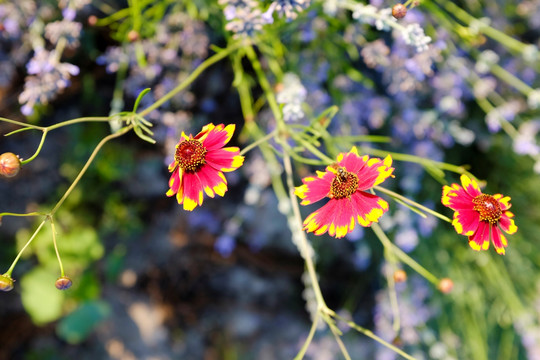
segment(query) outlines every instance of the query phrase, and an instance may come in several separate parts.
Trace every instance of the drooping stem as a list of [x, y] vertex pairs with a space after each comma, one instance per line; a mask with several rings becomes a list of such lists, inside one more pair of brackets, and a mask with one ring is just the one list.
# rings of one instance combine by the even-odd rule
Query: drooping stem
[[357, 324], [342, 317], [337, 314], [334, 314], [333, 317], [342, 321], [346, 323], [350, 327], [370, 338], [378, 342], [384, 346], [392, 350], [398, 354], [406, 359], [411, 360], [418, 360], [400, 349], [388, 342], [387, 342], [373, 333], [373, 332], [358, 325]]
[[18, 254], [12, 263], [10, 267], [4, 275], [11, 277], [13, 271], [22, 254], [34, 239], [41, 229], [47, 220], [49, 218], [45, 218], [40, 224], [31, 237], [21, 250], [20, 250]]
[[55, 206], [48, 215], [53, 216], [55, 213], [71, 193], [87, 170], [90, 165], [101, 148], [104, 144], [113, 139], [120, 137], [128, 132], [133, 129], [133, 125], [130, 125], [113, 134], [108, 135], [100, 141], [79, 173], [76, 178]]
[[65, 275], [63, 266], [60, 255], [58, 249], [56, 239], [56, 233], [55, 226], [54, 222], [52, 218], [50, 218], [51, 230], [52, 231], [53, 243], [56, 254], [61, 272], [61, 277], [64, 277]]
[[321, 313], [317, 312], [314, 318], [308, 335], [302, 347], [298, 353], [295, 357], [294, 360], [302, 360], [308, 348], [311, 343], [318, 325], [318, 323], [320, 318], [320, 314]]
[[159, 107], [170, 99], [178, 93], [188, 87], [201, 73], [214, 64], [225, 58], [238, 49], [243, 46], [245, 46], [243, 42], [239, 42], [232, 45], [227, 48], [220, 51], [214, 55], [207, 59], [202, 63], [183, 81], [173, 89], [166, 94], [154, 103], [142, 111], [137, 114], [143, 117]]
[[44, 128], [43, 133], [41, 139], [41, 140], [35, 153], [29, 158], [25, 160], [22, 160], [21, 163], [22, 165], [26, 164], [30, 162], [37, 157], [41, 150], [48, 132], [48, 130]]
[[419, 274], [435, 285], [438, 285], [440, 281], [439, 279], [404, 252], [398, 247], [390, 241], [384, 232], [378, 224], [374, 223], [371, 227], [376, 235], [383, 244], [383, 246], [387, 247], [403, 262], [408, 265], [412, 268]]

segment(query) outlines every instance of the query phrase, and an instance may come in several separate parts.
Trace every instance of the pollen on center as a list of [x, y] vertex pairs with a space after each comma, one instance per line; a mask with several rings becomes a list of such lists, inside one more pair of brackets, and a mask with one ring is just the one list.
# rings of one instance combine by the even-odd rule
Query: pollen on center
[[359, 181], [358, 177], [356, 174], [345, 171], [344, 168], [339, 168], [336, 175], [331, 184], [329, 198], [340, 199], [350, 197], [357, 190]]
[[207, 150], [204, 146], [201, 141], [194, 139], [186, 140], [178, 144], [175, 154], [175, 160], [183, 170], [195, 172], [203, 165], [205, 164], [205, 157]]
[[499, 203], [492, 195], [483, 194], [476, 196], [473, 200], [474, 205], [473, 209], [478, 212], [479, 212], [481, 221], [486, 221], [492, 224], [496, 223], [500, 219], [502, 215], [502, 211], [501, 207]]

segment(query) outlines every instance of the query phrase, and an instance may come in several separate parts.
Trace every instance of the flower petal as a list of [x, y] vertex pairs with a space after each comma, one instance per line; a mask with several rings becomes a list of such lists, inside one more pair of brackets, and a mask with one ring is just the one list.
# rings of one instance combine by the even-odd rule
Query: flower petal
[[513, 219], [511, 219], [514, 215], [510, 212], [509, 211], [505, 211], [499, 220], [499, 224], [502, 230], [509, 234], [513, 234], [517, 231], [518, 227], [515, 224]]
[[501, 232], [497, 225], [495, 224], [494, 224], [490, 226], [491, 228], [491, 236], [493, 244], [498, 254], [504, 255], [505, 253], [505, 248], [507, 245], [507, 241], [505, 237]]
[[472, 249], [478, 251], [482, 250], [486, 250], [489, 248], [490, 236], [490, 224], [485, 221], [480, 221], [477, 231], [471, 236], [469, 236], [469, 244]]
[[353, 230], [355, 225], [354, 209], [351, 201], [347, 198], [341, 199], [332, 199], [325, 205], [318, 210], [309, 215], [304, 222], [304, 229], [317, 235], [321, 235], [328, 232], [328, 234], [337, 238], [342, 238]]
[[295, 193], [299, 198], [303, 200], [301, 203], [303, 205], [307, 205], [318, 201], [328, 196], [331, 186], [332, 180], [336, 176], [329, 172], [323, 172], [317, 171], [317, 177], [306, 177], [302, 179], [303, 185], [295, 188]]
[[452, 223], [455, 229], [458, 234], [469, 236], [473, 235], [477, 230], [479, 225], [480, 219], [479, 213], [474, 210], [467, 210], [463, 210], [455, 211], [454, 216]]
[[511, 206], [510, 202], [511, 198], [507, 196], [504, 197], [502, 194], [496, 194], [492, 196], [499, 202], [499, 203], [503, 211], [508, 210]]
[[452, 184], [451, 186], [443, 186], [443, 193], [441, 200], [442, 204], [454, 210], [472, 210], [474, 206], [473, 201], [472, 203], [473, 198], [470, 194], [463, 189], [460, 185], [456, 184]]
[[215, 126], [212, 124], [207, 124], [200, 133], [206, 133], [202, 140], [203, 144], [209, 151], [219, 149], [224, 147], [230, 140], [233, 134], [236, 126], [232, 124], [225, 126], [222, 124]]
[[169, 183], [169, 187], [171, 188], [167, 191], [166, 195], [170, 197], [171, 196], [178, 193], [179, 190], [182, 191], [182, 177], [183, 173], [182, 169], [178, 167], [173, 173], [170, 178]]
[[219, 171], [226, 172], [230, 172], [235, 170], [242, 166], [244, 161], [244, 156], [239, 156], [239, 148], [235, 147], [229, 147], [211, 151], [206, 154], [205, 159], [206, 163], [210, 166]]
[[203, 186], [198, 176], [194, 173], [190, 172], [185, 172], [183, 180], [183, 194], [184, 192], [183, 201], [183, 206], [184, 210], [192, 211], [197, 205], [202, 205], [203, 201]]
[[473, 198], [477, 196], [482, 194], [482, 193], [478, 185], [474, 179], [470, 179], [469, 177], [465, 175], [461, 175], [460, 179], [464, 190]]
[[205, 165], [199, 170], [196, 174], [199, 178], [203, 187], [204, 191], [209, 197], [213, 198], [215, 194], [223, 196], [227, 190], [227, 181], [222, 172], [218, 171], [213, 168], [209, 166]]
[[378, 196], [366, 192], [358, 191], [351, 195], [351, 200], [353, 204], [356, 219], [360, 225], [366, 227], [370, 226], [374, 222], [378, 222], [378, 220], [388, 209], [388, 203], [384, 200]]

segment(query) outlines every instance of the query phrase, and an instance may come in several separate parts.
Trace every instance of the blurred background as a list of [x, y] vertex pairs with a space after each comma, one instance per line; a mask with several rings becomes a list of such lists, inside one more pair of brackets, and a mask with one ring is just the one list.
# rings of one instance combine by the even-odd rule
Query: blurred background
[[[452, 212], [440, 204], [442, 184], [458, 182], [459, 174], [444, 172], [418, 158], [464, 166], [485, 183], [484, 193], [510, 195], [518, 233], [510, 236], [506, 256], [470, 250], [466, 237], [456, 234], [452, 226], [431, 216], [425, 219], [393, 201], [380, 224], [393, 242], [438, 278], [449, 277], [455, 282], [453, 292], [445, 294], [404, 264], [408, 280], [396, 285], [401, 329], [395, 332], [387, 279], [390, 269], [381, 244], [370, 229], [359, 229], [342, 239], [311, 236], [322, 291], [329, 307], [420, 359], [540, 359], [540, 264], [538, 231], [540, 195], [537, 133], [540, 128], [538, 60], [540, 1], [432, 1], [410, 10], [398, 24], [418, 24], [431, 39], [426, 49], [405, 39], [403, 29], [388, 27], [393, 1], [373, 0], [369, 3], [229, 0], [159, 1], [9, 0], [0, 4], [0, 116], [42, 126], [84, 116], [105, 116], [131, 108], [138, 94], [147, 87], [152, 91], [141, 100], [141, 110], [161, 98], [214, 53], [210, 45], [225, 47], [243, 36], [258, 37], [257, 54], [290, 124], [306, 124], [334, 104], [340, 108], [328, 129], [338, 144], [320, 148], [332, 156], [356, 144], [361, 152], [388, 151], [416, 156], [395, 162], [395, 178], [384, 183], [389, 188], [450, 217]], [[53, 284], [60, 274], [49, 228], [41, 230], [14, 270], [15, 290], [0, 294], [0, 359], [293, 359], [309, 334], [311, 294], [305, 290], [304, 263], [292, 241], [286, 217], [279, 212], [267, 160], [257, 148], [247, 154], [245, 166], [227, 176], [229, 188], [225, 198], [205, 199], [203, 206], [187, 212], [166, 194], [169, 176], [167, 169], [182, 131], [195, 134], [208, 122], [238, 125], [231, 145], [245, 147], [254, 140], [246, 129], [237, 87], [244, 80], [253, 92], [256, 124], [264, 134], [276, 127], [248, 59], [231, 56], [210, 67], [186, 89], [149, 114], [157, 143], [152, 145], [131, 134], [107, 143], [77, 187], [55, 216], [59, 248], [67, 275], [74, 281], [71, 289], [59, 292]], [[83, 123], [51, 131], [38, 157], [23, 168], [16, 178], [0, 178], [0, 212], [49, 211], [67, 190], [98, 142], [112, 131], [108, 123]], [[34, 218], [5, 217], [0, 228], [0, 266], [7, 270], [38, 224]], [[352, 359], [394, 359], [400, 356], [338, 322]], [[29, 159], [41, 140], [37, 130], [0, 138], [0, 153], [11, 152]], [[339, 347], [327, 327], [320, 328], [308, 350], [305, 359], [342, 359]], [[297, 180], [321, 167], [296, 162]], [[1, 135], [20, 127], [0, 121]]]

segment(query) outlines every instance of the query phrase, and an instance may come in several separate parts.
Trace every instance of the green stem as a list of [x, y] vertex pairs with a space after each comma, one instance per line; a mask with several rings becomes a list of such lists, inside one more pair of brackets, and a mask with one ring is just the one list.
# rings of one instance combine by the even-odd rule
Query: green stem
[[245, 154], [254, 148], [264, 143], [265, 143], [272, 138], [277, 134], [277, 130], [274, 130], [265, 136], [258, 139], [254, 142], [247, 146], [243, 149], [240, 151], [240, 155], [244, 155]]
[[497, 41], [509, 49], [521, 54], [525, 45], [519, 41], [492, 27], [486, 24], [481, 23], [481, 21], [474, 17], [451, 1], [445, 0], [438, 0], [439, 4], [443, 7], [450, 13], [468, 26], [475, 22], [479, 22], [478, 31]]
[[89, 158], [84, 166], [81, 170], [76, 178], [68, 189], [52, 210], [50, 211], [49, 215], [53, 216], [58, 209], [63, 203], [71, 193], [78, 183], [88, 168], [103, 145], [108, 142], [108, 141], [121, 136], [133, 129], [133, 125], [124, 128], [117, 132], [118, 133], [111, 134], [102, 139], [96, 147]]
[[66, 121], [46, 127], [45, 129], [49, 131], [62, 127], [75, 124], [77, 123], [90, 122], [106, 122], [110, 121], [111, 117], [80, 117], [82, 118], [77, 118]]
[[453, 221], [449, 218], [437, 212], [422, 205], [399, 194], [385, 188], [384, 188], [377, 185], [373, 187], [373, 188], [390, 196], [398, 199], [413, 206], [441, 219], [450, 223]]
[[46, 128], [43, 132], [41, 140], [35, 153], [29, 158], [21, 161], [21, 165], [27, 164], [37, 157], [41, 150], [43, 145], [48, 131]]
[[320, 312], [317, 312], [314, 317], [310, 331], [302, 347], [298, 353], [295, 357], [294, 360], [302, 360], [308, 348], [311, 343], [313, 338], [316, 331], [320, 316]]
[[419, 264], [397, 246], [391, 242], [378, 224], [374, 223], [371, 227], [377, 236], [383, 244], [383, 246], [391, 248], [394, 254], [402, 261], [413, 269], [422, 276], [435, 285], [439, 285], [439, 279], [426, 269]]
[[61, 277], [64, 277], [65, 275], [63, 266], [60, 255], [58, 249], [56, 239], [56, 232], [54, 222], [51, 216], [50, 220], [52, 235], [53, 239], [53, 243], [56, 254], [59, 264], [61, 272]]
[[179, 92], [183, 90], [191, 84], [200, 74], [212, 65], [218, 62], [224, 58], [244, 45], [242, 42], [238, 42], [219, 52], [209, 58], [202, 63], [183, 81], [177, 86], [147, 108], [142, 111], [138, 114], [143, 117], [159, 107], [170, 99], [174, 96]]
[[[329, 325], [330, 329], [333, 334], [336, 341], [340, 349], [343, 356], [344, 356], [345, 360], [351, 360], [351, 358], [339, 334], [339, 332], [338, 334], [335, 327], [332, 323], [332, 325]], [[331, 321], [331, 319], [328, 320]]]
[[4, 275], [11, 277], [13, 271], [22, 254], [34, 239], [43, 226], [47, 220], [49, 218], [47, 218], [42, 221], [29, 240], [25, 245], [19, 252], [17, 256], [10, 267]]
[[39, 212], [25, 213], [15, 213], [3, 212], [5, 213], [0, 213], [0, 218], [4, 216], [13, 216], [18, 217], [35, 216], [44, 216], [47, 214]]
[[353, 329], [376, 341], [382, 345], [392, 350], [404, 358], [410, 360], [418, 360], [411, 356], [395, 346], [387, 342], [373, 333], [373, 332], [358, 325], [357, 324], [342, 317], [337, 314], [333, 314], [334, 318], [338, 319], [346, 323], [349, 327]]
[[27, 127], [38, 130], [46, 130], [44, 129], [46, 128], [35, 125], [25, 123], [9, 119], [1, 117], [0, 116], [0, 121], [1, 121], [17, 125], [24, 127]]
[[259, 81], [259, 83], [264, 92], [270, 107], [278, 125], [278, 129], [283, 129], [284, 125], [285, 125], [283, 121], [281, 111], [273, 93], [272, 88], [265, 74], [254, 50], [252, 46], [246, 46], [245, 50], [247, 56], [250, 61]]

